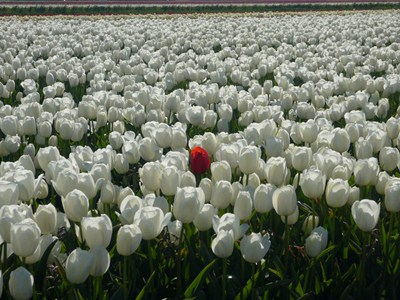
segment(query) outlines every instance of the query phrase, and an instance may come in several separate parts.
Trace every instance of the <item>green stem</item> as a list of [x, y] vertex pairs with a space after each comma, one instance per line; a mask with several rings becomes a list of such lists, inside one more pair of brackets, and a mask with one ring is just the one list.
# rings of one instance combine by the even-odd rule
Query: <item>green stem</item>
[[388, 263], [390, 255], [391, 240], [393, 227], [394, 219], [394, 213], [390, 213], [389, 230], [387, 235], [386, 244], [386, 249], [384, 261], [384, 273], [382, 279], [383, 289], [386, 282], [386, 279], [389, 269]]
[[245, 261], [243, 257], [241, 257], [241, 282], [242, 288], [241, 286], [240, 293], [240, 300], [243, 300], [243, 289], [242, 287], [246, 286], [245, 285]]
[[335, 245], [335, 227], [336, 219], [335, 221], [336, 212], [336, 208], [332, 208], [332, 213], [331, 222], [332, 220], [331, 227], [332, 232], [331, 236], [332, 244]]
[[182, 229], [179, 237], [178, 246], [178, 251], [176, 257], [176, 264], [177, 280], [176, 282], [177, 294], [180, 299], [183, 294], [182, 275], [181, 268], [182, 270], [182, 259], [181, 255], [182, 249], [184, 245], [184, 241], [183, 237], [184, 235], [184, 231], [182, 227]]
[[123, 288], [124, 300], [127, 300], [128, 298], [127, 280], [127, 256], [124, 256], [123, 259]]
[[308, 269], [307, 267], [307, 273], [306, 271], [305, 279], [303, 287], [304, 292], [307, 293], [309, 283], [310, 273], [313, 275], [314, 273], [315, 260], [313, 257], [310, 265]]
[[151, 249], [151, 240], [149, 240], [147, 241], [148, 251], [149, 266], [150, 272], [150, 276], [154, 271], [154, 264], [151, 251], [152, 247]]
[[227, 298], [227, 258], [225, 258], [222, 260], [223, 266], [222, 283], [222, 300], [226, 300]]
[[367, 257], [367, 251], [369, 244], [369, 232], [362, 232], [363, 245], [362, 250], [362, 254], [359, 269], [358, 275], [357, 277], [359, 285], [359, 293], [358, 298], [361, 298], [366, 286], [365, 273], [365, 269]]
[[256, 281], [255, 274], [256, 274], [255, 269], [255, 264], [252, 264], [252, 282], [251, 295], [251, 299], [256, 299], [255, 292]]
[[284, 262], [285, 268], [285, 272], [288, 273], [288, 269], [289, 253], [289, 240], [290, 228], [288, 222], [288, 216], [285, 216], [285, 231], [284, 246], [285, 264]]

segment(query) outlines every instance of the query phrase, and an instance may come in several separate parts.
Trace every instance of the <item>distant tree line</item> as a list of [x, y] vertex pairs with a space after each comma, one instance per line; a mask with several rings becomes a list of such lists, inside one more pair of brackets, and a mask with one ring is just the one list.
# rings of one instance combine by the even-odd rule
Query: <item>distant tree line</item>
[[253, 12], [274, 12], [317, 11], [352, 10], [369, 10], [396, 9], [400, 9], [400, 3], [380, 2], [378, 3], [336, 3], [327, 5], [315, 4], [289, 4], [281, 5], [277, 4], [261, 5], [241, 5], [243, 6], [231, 5], [222, 6], [214, 5], [190, 6], [175, 6], [171, 5], [159, 6], [70, 6], [28, 6], [24, 7], [20, 6], [3, 6], [0, 10], [0, 15], [70, 15], [83, 14], [87, 15], [96, 14], [163, 14], [186, 13], [213, 13], [222, 12], [226, 13]]

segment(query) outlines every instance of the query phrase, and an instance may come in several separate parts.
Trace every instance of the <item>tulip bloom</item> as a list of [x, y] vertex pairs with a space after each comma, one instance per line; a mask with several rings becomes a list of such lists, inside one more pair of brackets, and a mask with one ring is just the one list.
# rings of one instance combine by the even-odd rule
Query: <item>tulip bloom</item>
[[81, 221], [83, 217], [87, 216], [89, 207], [89, 201], [86, 195], [82, 192], [79, 190], [75, 189], [70, 192], [65, 197], [62, 197], [62, 204], [65, 212], [68, 218], [69, 219], [75, 222], [79, 222]]
[[135, 214], [134, 218], [134, 222], [140, 229], [142, 233], [142, 238], [145, 240], [150, 240], [156, 238], [160, 234], [162, 230], [169, 222], [171, 217], [171, 213], [164, 214], [162, 210], [157, 207], [147, 206], [138, 210]]
[[67, 259], [65, 269], [67, 278], [69, 282], [76, 284], [82, 283], [86, 280], [89, 275], [94, 263], [94, 258], [92, 254], [88, 251], [83, 250], [79, 248], [77, 248], [71, 252]]
[[17, 299], [29, 299], [32, 297], [33, 291], [34, 278], [28, 270], [23, 267], [19, 267], [10, 273], [9, 286], [9, 290], [12, 298]]
[[109, 247], [108, 246], [111, 240], [112, 234], [112, 224], [110, 219], [105, 213], [98, 217], [86, 217], [82, 218], [82, 222], [81, 222], [83, 237], [87, 244], [91, 249], [97, 246]]
[[205, 201], [205, 196], [203, 191], [201, 188], [187, 187], [179, 188], [178, 186], [175, 196], [174, 200], [173, 211], [175, 218], [183, 223], [188, 223], [192, 222], [199, 213], [204, 205]]
[[27, 257], [33, 254], [39, 244], [41, 232], [39, 227], [32, 219], [28, 218], [21, 222], [11, 225], [11, 245], [14, 252], [17, 256]]
[[89, 252], [92, 256], [93, 257], [93, 261], [92, 266], [90, 271], [90, 275], [97, 277], [103, 276], [107, 271], [109, 269], [110, 263], [110, 256], [106, 248], [102, 246], [97, 246], [95, 247], [90, 249]]
[[206, 150], [200, 146], [196, 146], [191, 150], [190, 157], [190, 163], [191, 171], [195, 174], [201, 174], [207, 171], [210, 167], [210, 159], [208, 154]]
[[271, 244], [268, 233], [262, 237], [261, 233], [251, 233], [250, 235], [244, 236], [240, 243], [240, 249], [243, 257], [247, 262], [252, 263], [256, 263], [260, 261], [267, 253]]
[[306, 239], [305, 247], [307, 255], [311, 257], [315, 257], [319, 255], [327, 246], [328, 238], [328, 232], [325, 228], [321, 227], [316, 227], [318, 228], [313, 229], [310, 235]]
[[125, 225], [121, 227], [118, 231], [117, 236], [117, 251], [120, 255], [127, 256], [128, 256], [134, 253], [140, 245], [140, 244], [142, 240], [142, 233], [140, 229], [137, 225], [133, 224], [129, 225]]
[[388, 180], [385, 186], [385, 200], [384, 202], [386, 210], [390, 212], [399, 212], [400, 210], [400, 180], [396, 178], [395, 178]]
[[374, 229], [377, 223], [379, 218], [380, 208], [380, 202], [379, 204], [372, 200], [365, 199], [360, 201], [355, 201], [352, 206], [351, 211], [353, 218], [360, 230], [365, 231], [370, 231]]
[[276, 189], [273, 194], [272, 198], [272, 202], [274, 209], [278, 215], [283, 216], [289, 216], [295, 212], [296, 211], [297, 203], [297, 198], [294, 187], [290, 185], [288, 185]]
[[230, 230], [220, 230], [217, 235], [213, 240], [211, 246], [213, 253], [217, 256], [221, 258], [226, 258], [230, 256], [232, 254], [234, 246], [234, 233], [232, 229]]

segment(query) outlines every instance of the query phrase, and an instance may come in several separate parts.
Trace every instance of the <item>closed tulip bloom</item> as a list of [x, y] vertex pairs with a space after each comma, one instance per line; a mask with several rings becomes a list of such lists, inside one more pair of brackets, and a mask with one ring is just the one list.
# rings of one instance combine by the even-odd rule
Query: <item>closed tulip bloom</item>
[[122, 152], [125, 156], [130, 164], [134, 164], [138, 162], [140, 159], [139, 146], [137, 142], [135, 141], [128, 141], [130, 142], [125, 142], [122, 147]]
[[231, 167], [232, 171], [233, 170], [237, 167], [238, 167], [239, 154], [239, 150], [238, 145], [228, 144], [221, 144], [215, 154], [216, 160], [220, 161], [224, 160], [228, 162]]
[[1, 123], [1, 128], [2, 132], [6, 135], [14, 136], [18, 134], [18, 119], [16, 116], [12, 115], [7, 115], [9, 116], [4, 116]]
[[201, 126], [205, 123], [206, 111], [203, 107], [199, 106], [190, 106], [190, 107], [186, 109], [185, 115], [188, 122], [194, 126]]
[[259, 175], [257, 173], [253, 173], [248, 175], [247, 184], [246, 188], [251, 189], [253, 192], [261, 183], [261, 181]]
[[290, 185], [286, 185], [276, 189], [273, 194], [272, 201], [274, 209], [278, 215], [283, 216], [288, 216], [294, 213], [296, 209], [297, 205], [297, 199], [294, 187]]
[[252, 263], [256, 263], [262, 260], [267, 253], [271, 244], [268, 233], [262, 237], [261, 233], [252, 233], [243, 237], [240, 243], [240, 249], [243, 257], [247, 262]]
[[119, 153], [115, 155], [114, 160], [114, 167], [115, 171], [119, 174], [126, 174], [129, 170], [129, 162], [127, 158], [126, 158], [124, 154]]
[[39, 205], [34, 215], [35, 220], [38, 225], [40, 229], [42, 234], [47, 234], [51, 233], [56, 229], [57, 223], [57, 211], [54, 205], [50, 203], [51, 204], [43, 205]]
[[134, 217], [137, 211], [143, 206], [142, 199], [137, 196], [133, 195], [127, 195], [122, 201], [119, 206], [119, 207], [121, 214], [116, 213], [118, 216], [122, 224], [132, 224], [134, 221]]
[[355, 144], [355, 155], [357, 159], [366, 159], [372, 157], [373, 153], [373, 147], [371, 143], [368, 139], [359, 138], [359, 139]]
[[399, 212], [400, 210], [400, 179], [396, 178], [392, 178], [394, 179], [389, 179], [385, 187], [385, 198], [384, 202], [386, 210], [390, 212]]
[[142, 233], [143, 240], [150, 240], [156, 238], [160, 234], [163, 229], [169, 222], [171, 217], [171, 213], [164, 214], [160, 208], [156, 207], [147, 206], [142, 208], [137, 211], [134, 217], [134, 222], [140, 229]]
[[321, 170], [313, 167], [305, 170], [301, 173], [299, 184], [305, 196], [311, 199], [315, 200], [320, 198], [323, 194], [325, 190], [326, 181], [326, 177]]
[[306, 234], [310, 234], [312, 230], [318, 226], [319, 224], [319, 218], [320, 217], [311, 215], [307, 217], [306, 217], [302, 225], [302, 231]]
[[164, 123], [160, 123], [152, 132], [151, 134], [155, 140], [158, 147], [163, 148], [167, 148], [171, 147], [172, 143], [172, 130], [170, 126], [168, 124]]
[[133, 224], [129, 225], [124, 225], [118, 230], [117, 237], [117, 251], [120, 255], [124, 256], [128, 256], [134, 253], [140, 245], [140, 244], [142, 240], [142, 233], [140, 229], [137, 225]]
[[276, 186], [280, 186], [283, 185], [286, 179], [287, 173], [288, 172], [285, 158], [281, 157], [272, 157], [267, 161], [266, 166], [266, 173], [267, 181], [272, 184]]
[[230, 256], [232, 254], [234, 246], [234, 235], [233, 230], [222, 230], [218, 231], [217, 235], [212, 241], [211, 247], [213, 252], [217, 257], [222, 258], [226, 258]]
[[12, 181], [18, 185], [18, 189], [19, 199], [20, 200], [24, 202], [27, 202], [33, 199], [34, 195], [35, 187], [35, 177], [32, 171], [24, 169], [18, 169], [14, 172], [10, 172], [4, 175], [3, 178], [4, 179], [8, 181]]
[[161, 178], [161, 185], [160, 183], [161, 192], [166, 196], [170, 196], [175, 195], [177, 189], [180, 185], [181, 178], [180, 171], [174, 166], [168, 166], [163, 168]]
[[33, 220], [28, 218], [18, 223], [11, 225], [11, 232], [10, 230], [11, 238], [11, 244], [13, 251], [17, 256], [26, 257], [31, 256], [35, 251], [39, 244], [41, 232], [39, 227]]
[[199, 189], [200, 187], [203, 191], [205, 196], [205, 202], [210, 202], [211, 198], [213, 183], [209, 178], [202, 178], [199, 184]]
[[261, 184], [255, 189], [253, 199], [254, 204], [254, 208], [257, 212], [262, 213], [268, 213], [273, 207], [272, 202], [272, 198], [273, 194], [277, 187], [271, 184]]
[[244, 223], [245, 224], [240, 224], [240, 220], [235, 214], [229, 213], [227, 213], [223, 214], [219, 219], [218, 215], [214, 215], [213, 220], [213, 228], [216, 233], [217, 233], [222, 230], [228, 231], [229, 230], [233, 230], [234, 235], [234, 239], [235, 241], [240, 239], [245, 233], [249, 227], [249, 225]]
[[335, 208], [344, 206], [347, 202], [350, 191], [350, 187], [347, 180], [337, 179], [330, 179], [327, 184], [326, 190], [325, 194], [327, 203], [330, 207], [335, 207]]
[[17, 204], [18, 202], [19, 192], [18, 185], [15, 183], [3, 180], [0, 180], [0, 208], [7, 205]]
[[387, 183], [392, 177], [386, 172], [380, 172], [378, 176], [378, 180], [375, 186], [376, 192], [381, 195], [385, 195], [385, 188]]
[[217, 211], [211, 204], [207, 203], [202, 208], [193, 221], [193, 223], [198, 230], [201, 231], [206, 231], [210, 229], [212, 227], [213, 223], [213, 218]]
[[258, 168], [259, 164], [258, 162], [260, 158], [260, 151], [258, 147], [254, 146], [245, 146], [240, 150], [238, 163], [239, 165], [240, 171], [247, 175], [256, 172]]
[[185, 187], [181, 188], [178, 188], [174, 198], [173, 211], [175, 218], [183, 223], [191, 223], [201, 210], [205, 202], [205, 198], [203, 190], [199, 188], [189, 187]]
[[293, 151], [292, 152], [292, 163], [293, 169], [294, 167], [296, 171], [301, 172], [308, 168], [312, 160], [312, 152], [311, 148], [307, 147], [294, 147]]
[[228, 162], [224, 160], [223, 161], [219, 161], [211, 163], [211, 171], [212, 179], [215, 183], [216, 182], [220, 180], [223, 180], [231, 182], [232, 174], [231, 168]]
[[87, 245], [91, 248], [98, 246], [108, 247], [111, 240], [112, 232], [112, 224], [110, 219], [107, 214], [103, 214], [98, 217], [84, 217], [81, 222], [81, 228], [84, 240], [85, 240]]
[[160, 152], [160, 148], [158, 147], [153, 139], [148, 137], [144, 137], [146, 138], [141, 139], [139, 143], [139, 149], [140, 157], [149, 162], [149, 161], [153, 161], [159, 158]]
[[311, 257], [315, 257], [319, 255], [327, 246], [328, 240], [328, 232], [325, 228], [321, 227], [316, 227], [318, 228], [313, 229], [311, 233], [306, 239], [305, 247], [307, 255]]
[[291, 225], [295, 224], [298, 220], [299, 216], [299, 210], [298, 206], [296, 206], [295, 211], [286, 218], [284, 215], [280, 216], [282, 222], [286, 224]]
[[362, 186], [375, 185], [378, 179], [379, 171], [379, 167], [378, 162], [376, 158], [371, 158], [367, 159], [358, 159], [355, 164], [354, 169], [354, 178], [355, 182], [358, 186]]
[[208, 154], [206, 150], [200, 146], [196, 146], [191, 150], [190, 155], [190, 165], [191, 171], [195, 174], [201, 174], [207, 171], [210, 167], [210, 159]]
[[78, 176], [78, 180], [77, 189], [81, 190], [88, 198], [88, 199], [92, 199], [96, 196], [97, 192], [97, 188], [92, 175], [89, 173], [79, 173]]
[[122, 146], [124, 142], [124, 141], [122, 137], [121, 133], [117, 132], [118, 131], [114, 131], [109, 134], [108, 139], [109, 143], [114, 150], [119, 150]]
[[[48, 235], [43, 235], [40, 237], [40, 241], [38, 246], [35, 251], [31, 256], [26, 257], [25, 262], [28, 264], [33, 264], [41, 260], [41, 259], [43, 255], [47, 249], [53, 242], [57, 240], [57, 237], [52, 236], [51, 234], [46, 234]], [[54, 262], [55, 253], [59, 252], [59, 244], [56, 243], [53, 248], [48, 258], [48, 263], [50, 262]]]
[[[282, 139], [278, 137], [267, 137], [265, 147], [265, 152], [268, 158], [269, 157], [276, 157], [283, 156], [283, 149], [284, 147]], [[285, 132], [288, 136], [288, 133], [284, 130], [283, 130], [279, 132]], [[289, 135], [287, 138], [289, 139]]]
[[187, 172], [183, 172], [181, 175], [180, 187], [196, 187], [196, 179], [195, 175], [191, 172], [189, 171], [185, 171]]
[[103, 202], [101, 203], [113, 204], [116, 199], [116, 194], [115, 187], [111, 181], [107, 181], [101, 185], [100, 192], [100, 200]]
[[12, 298], [18, 300], [27, 300], [31, 298], [33, 293], [34, 278], [32, 274], [28, 270], [23, 267], [19, 267], [10, 273], [9, 284], [9, 290]]
[[233, 197], [233, 191], [231, 183], [227, 181], [221, 180], [217, 182], [213, 186], [212, 190], [211, 201], [210, 201], [213, 206], [219, 209], [224, 209], [228, 207]]
[[352, 143], [354, 143], [359, 139], [360, 135], [360, 130], [358, 125], [354, 123], [348, 123], [350, 124], [346, 124], [345, 129], [347, 132], [349, 136], [351, 144]]
[[172, 143], [171, 147], [172, 149], [176, 149], [185, 148], [187, 144], [187, 137], [185, 129], [181, 126], [176, 126], [176, 123], [175, 125], [172, 129]]
[[95, 247], [90, 249], [89, 252], [92, 255], [93, 259], [92, 267], [90, 271], [90, 275], [97, 277], [103, 276], [108, 270], [110, 265], [110, 257], [109, 253], [105, 247], [101, 246], [97, 246]]
[[240, 191], [237, 196], [236, 201], [234, 205], [234, 214], [241, 220], [247, 220], [250, 218], [253, 208], [253, 202], [250, 193], [247, 191]]
[[87, 216], [89, 207], [89, 201], [86, 195], [80, 190], [75, 189], [70, 192], [64, 197], [62, 197], [62, 203], [64, 211], [69, 219], [74, 222], [81, 222], [83, 217]]
[[299, 129], [301, 137], [302, 140], [306, 143], [313, 143], [316, 139], [318, 135], [318, 131], [319, 131], [317, 123], [313, 120], [308, 120], [307, 122], [299, 124]]
[[76, 171], [70, 168], [66, 168], [56, 175], [57, 176], [55, 181], [51, 180], [51, 182], [58, 195], [65, 197], [68, 193], [77, 188], [78, 182], [78, 175]]
[[346, 130], [341, 128], [337, 128], [332, 131], [333, 136], [330, 145], [331, 149], [336, 151], [340, 153], [346, 152], [349, 148], [350, 146], [350, 137]]
[[351, 187], [347, 203], [349, 204], [347, 205], [352, 205], [355, 201], [360, 200], [360, 191], [359, 187], [353, 186], [355, 187]]
[[398, 137], [400, 128], [400, 120], [393, 117], [390, 117], [386, 122], [386, 131], [390, 139], [395, 139]]
[[389, 147], [385, 147], [380, 150], [379, 155], [379, 162], [380, 166], [384, 171], [391, 172], [396, 169], [399, 162], [399, 156], [400, 158], [399, 150], [396, 148]]
[[11, 243], [11, 227], [15, 224], [23, 221], [24, 219], [33, 217], [31, 208], [27, 209], [21, 205], [7, 205], [0, 208], [0, 234], [2, 239], [7, 243]]
[[380, 209], [380, 202], [379, 204], [372, 200], [364, 199], [363, 200], [354, 202], [351, 208], [352, 217], [356, 223], [360, 230], [368, 232], [372, 230], [376, 227], [379, 217]]
[[89, 251], [83, 250], [81, 248], [77, 248], [71, 252], [67, 258], [65, 268], [66, 276], [69, 282], [75, 284], [80, 284], [86, 281], [94, 264], [94, 260], [93, 256]]
[[147, 190], [152, 191], [156, 191], [160, 189], [162, 172], [162, 166], [160, 163], [156, 162], [147, 162], [139, 172], [142, 182], [145, 186]]

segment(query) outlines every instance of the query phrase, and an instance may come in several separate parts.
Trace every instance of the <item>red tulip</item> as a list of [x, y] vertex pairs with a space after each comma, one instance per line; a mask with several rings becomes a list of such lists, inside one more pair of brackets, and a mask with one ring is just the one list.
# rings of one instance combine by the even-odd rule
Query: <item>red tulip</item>
[[200, 146], [196, 146], [191, 150], [190, 157], [190, 161], [191, 171], [195, 174], [201, 174], [207, 171], [210, 167], [210, 159], [208, 154], [206, 150]]

